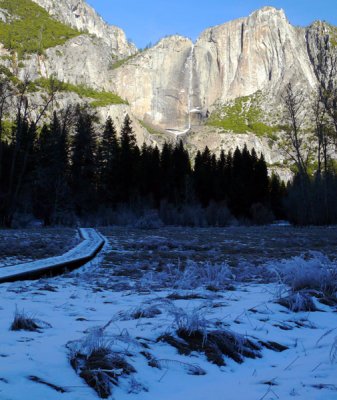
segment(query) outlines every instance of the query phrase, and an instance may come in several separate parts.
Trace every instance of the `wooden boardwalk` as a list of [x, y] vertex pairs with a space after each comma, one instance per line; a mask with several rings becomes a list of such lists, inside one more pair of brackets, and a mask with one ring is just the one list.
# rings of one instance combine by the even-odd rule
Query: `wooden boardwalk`
[[94, 228], [80, 228], [79, 231], [83, 240], [74, 248], [60, 256], [37, 260], [32, 262], [25, 263], [8, 266], [0, 269], [0, 283], [8, 282], [12, 282], [20, 280], [27, 280], [40, 278], [42, 276], [52, 276], [63, 272], [66, 270], [73, 270], [83, 265], [95, 257], [102, 248], [105, 243], [104, 239]]

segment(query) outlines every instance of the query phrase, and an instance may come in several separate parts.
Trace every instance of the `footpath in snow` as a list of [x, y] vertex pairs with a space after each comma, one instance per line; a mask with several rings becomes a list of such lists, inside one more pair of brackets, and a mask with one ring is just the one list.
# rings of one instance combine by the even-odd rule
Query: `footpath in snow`
[[93, 258], [102, 247], [105, 241], [99, 233], [95, 229], [89, 228], [80, 228], [79, 230], [83, 240], [75, 247], [62, 255], [48, 258], [26, 263], [8, 266], [0, 269], [0, 283], [17, 280], [30, 278], [39, 276], [43, 273], [49, 272], [52, 273], [67, 268], [74, 268], [82, 265]]

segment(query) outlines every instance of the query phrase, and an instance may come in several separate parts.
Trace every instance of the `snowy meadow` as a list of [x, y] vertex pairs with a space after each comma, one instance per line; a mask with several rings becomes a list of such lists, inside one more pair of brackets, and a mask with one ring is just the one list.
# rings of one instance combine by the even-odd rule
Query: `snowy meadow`
[[[77, 270], [52, 278], [0, 284], [0, 400], [43, 399], [88, 400], [98, 399], [173, 400], [252, 400], [301, 398], [310, 400], [337, 399], [336, 365], [337, 361], [337, 228], [299, 228], [275, 227], [236, 227], [223, 229], [167, 228], [148, 230], [121, 228], [104, 228], [99, 231], [107, 239], [104, 248], [94, 260]], [[17, 254], [6, 253], [6, 248], [0, 246], [2, 266], [9, 257], [13, 263], [36, 258], [35, 254], [21, 253], [19, 244], [28, 240], [29, 233], [0, 233], [6, 240], [13, 234], [11, 249], [17, 243]], [[78, 243], [79, 238], [74, 230], [59, 233], [58, 251], [46, 250], [46, 256], [55, 255]], [[35, 247], [31, 244], [31, 253], [35, 253]]]

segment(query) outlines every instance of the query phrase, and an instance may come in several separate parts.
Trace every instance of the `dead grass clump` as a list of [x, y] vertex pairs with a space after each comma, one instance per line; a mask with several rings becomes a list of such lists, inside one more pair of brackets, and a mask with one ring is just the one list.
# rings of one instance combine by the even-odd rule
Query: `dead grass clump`
[[72, 354], [70, 360], [71, 365], [81, 378], [83, 378], [87, 384], [95, 390], [100, 398], [108, 398], [112, 392], [111, 385], [118, 385], [118, 380], [120, 376], [127, 375], [136, 372], [133, 366], [130, 365], [121, 355], [114, 352], [109, 347], [103, 347], [93, 350], [89, 355], [78, 352]]
[[42, 327], [42, 326], [38, 325], [37, 321], [33, 318], [29, 317], [25, 314], [24, 310], [20, 311], [19, 312], [17, 308], [14, 315], [14, 319], [10, 327], [11, 332], [12, 331], [18, 331], [22, 330], [35, 332], [39, 332]]
[[51, 285], [47, 284], [44, 285], [38, 288], [39, 291], [57, 292], [58, 291], [57, 288]]
[[88, 334], [83, 340], [69, 342], [67, 345], [70, 351], [70, 355], [69, 360], [71, 365], [78, 375], [91, 387], [95, 390], [100, 398], [109, 398], [112, 392], [112, 385], [118, 386], [119, 378], [136, 372], [135, 368], [125, 360], [125, 356], [121, 353], [120, 346], [116, 346], [117, 342], [132, 344], [133, 340], [126, 333], [118, 335], [108, 336], [103, 331], [112, 323], [112, 319], [105, 326], [93, 329]]
[[209, 362], [213, 363], [219, 366], [225, 366], [224, 356], [232, 359], [238, 363], [242, 363], [245, 357], [254, 359], [261, 357], [260, 351], [262, 346], [242, 336], [229, 331], [222, 331], [218, 330], [206, 332], [203, 332], [199, 330], [192, 331], [185, 329], [177, 329], [177, 337], [170, 335], [163, 335], [157, 340], [164, 341], [176, 348], [180, 354], [188, 355], [194, 351], [201, 352], [205, 354]]
[[289, 295], [285, 297], [280, 298], [275, 302], [287, 308], [293, 312], [311, 312], [318, 311], [312, 299], [308, 294], [300, 292], [296, 293], [292, 293]]
[[167, 298], [171, 300], [188, 300], [201, 299], [205, 299], [206, 297], [201, 295], [197, 293], [188, 293], [184, 294], [175, 292], [168, 295]]
[[236, 291], [236, 287], [235, 286], [231, 284], [228, 284], [222, 287], [221, 287], [214, 285], [210, 285], [206, 286], [206, 288], [207, 290], [212, 292], [227, 291]]
[[189, 355], [193, 350], [190, 348], [186, 342], [170, 334], [164, 334], [159, 337], [158, 336], [157, 342], [164, 342], [174, 347], [178, 350], [179, 354], [185, 355]]
[[260, 344], [264, 347], [270, 350], [277, 352], [282, 352], [289, 349], [288, 347], [279, 343], [271, 341], [259, 341]]
[[135, 319], [148, 318], [154, 318], [162, 313], [160, 309], [154, 306], [149, 306], [151, 307], [143, 308], [144, 309], [140, 308], [137, 309], [131, 314], [131, 318]]

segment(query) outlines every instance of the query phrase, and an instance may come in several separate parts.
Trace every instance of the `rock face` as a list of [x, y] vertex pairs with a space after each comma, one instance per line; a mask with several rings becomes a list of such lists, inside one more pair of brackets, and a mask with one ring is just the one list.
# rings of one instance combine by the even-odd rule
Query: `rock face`
[[266, 7], [246, 17], [205, 30], [194, 45], [187, 39], [175, 36], [165, 39], [153, 48], [138, 56], [114, 72], [113, 81], [118, 93], [127, 98], [139, 118], [146, 119], [165, 128], [175, 127], [183, 132], [188, 128], [192, 118], [192, 125], [217, 103], [222, 103], [238, 97], [250, 95], [258, 91], [262, 91], [270, 104], [270, 99], [278, 101], [286, 84], [291, 81], [308, 93], [313, 90], [317, 82], [314, 66], [308, 52], [308, 43], [305, 29], [292, 27], [286, 18], [283, 11], [270, 7]]
[[305, 37], [305, 30], [292, 27], [287, 20], [283, 11], [268, 7], [255, 12], [248, 17], [206, 30], [200, 37], [196, 44], [196, 58], [198, 62], [198, 75], [200, 79], [200, 98], [208, 107], [219, 99], [223, 101], [238, 97], [250, 95], [259, 90], [271, 92], [278, 96], [287, 82], [292, 81], [309, 89], [315, 87], [315, 75], [307, 53], [307, 47]]
[[315, 21], [306, 31], [306, 38], [308, 54], [314, 69], [315, 74], [318, 81], [328, 83], [330, 78], [336, 79], [336, 76], [332, 77], [330, 76], [332, 69], [332, 64], [337, 58], [337, 46], [332, 44], [331, 40], [333, 32], [337, 32], [337, 29], [327, 24], [320, 21]]
[[[82, 0], [31, 0], [47, 10], [52, 17], [83, 32], [83, 34], [67, 41], [65, 44], [47, 49], [43, 55], [33, 54], [20, 62], [25, 66], [14, 72], [22, 79], [27, 75], [33, 80], [41, 77], [48, 77], [52, 75], [63, 81], [75, 84], [82, 84], [100, 90], [112, 91], [111, 71], [115, 63], [137, 53], [137, 48], [127, 40], [124, 31], [117, 27], [109, 25], [89, 6]], [[11, 61], [5, 60], [1, 62], [11, 69]]]
[[28, 59], [24, 60], [25, 68], [19, 69], [19, 77], [22, 79], [27, 72], [33, 81], [41, 76], [47, 78], [53, 75], [59, 80], [76, 84], [82, 84], [100, 90], [112, 91], [111, 79], [109, 79], [110, 69], [113, 62], [108, 45], [102, 39], [95, 37], [91, 37], [88, 35], [81, 35], [67, 41], [64, 45], [57, 46], [46, 50], [44, 55], [33, 55]]
[[120, 68], [116, 69], [112, 74], [112, 80], [114, 88], [117, 93], [121, 93], [122, 97], [128, 100], [134, 113], [141, 119], [148, 121], [165, 128], [175, 130], [184, 130], [188, 128], [188, 112], [191, 57], [192, 42], [188, 39], [178, 36], [173, 36], [162, 40], [154, 47], [138, 55], [130, 60]]
[[97, 14], [95, 10], [88, 5], [84, 0], [32, 0], [36, 3], [47, 10], [51, 16], [64, 23], [73, 27], [80, 31], [87, 32], [103, 40], [104, 43], [109, 47], [112, 54], [119, 58], [124, 58], [134, 54], [137, 50], [135, 46], [126, 39], [126, 36], [123, 30], [115, 26], [109, 25]]

